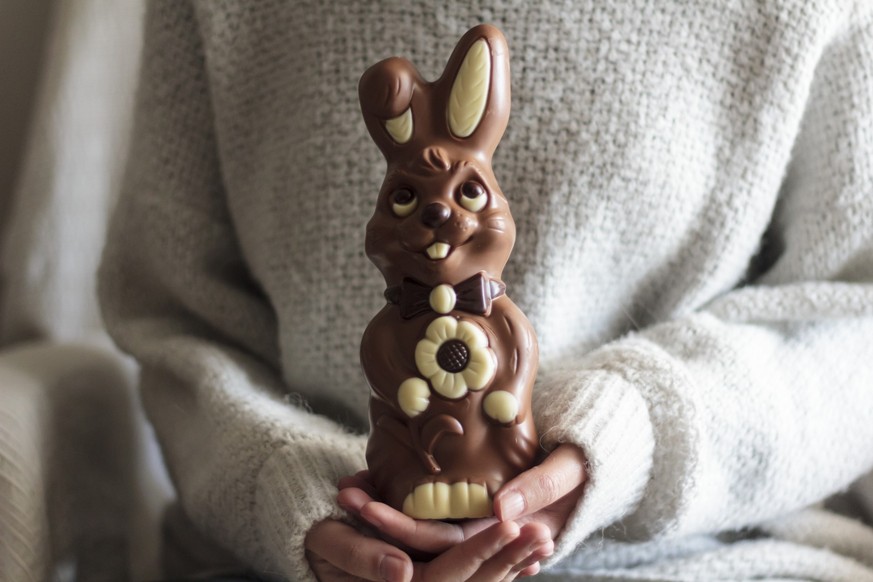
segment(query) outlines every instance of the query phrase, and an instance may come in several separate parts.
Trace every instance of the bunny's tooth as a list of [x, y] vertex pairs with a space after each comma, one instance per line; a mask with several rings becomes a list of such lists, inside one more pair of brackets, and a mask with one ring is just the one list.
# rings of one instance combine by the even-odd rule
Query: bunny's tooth
[[449, 244], [442, 242], [435, 242], [429, 246], [426, 250], [429, 257], [434, 260], [438, 260], [446, 258], [451, 248]]

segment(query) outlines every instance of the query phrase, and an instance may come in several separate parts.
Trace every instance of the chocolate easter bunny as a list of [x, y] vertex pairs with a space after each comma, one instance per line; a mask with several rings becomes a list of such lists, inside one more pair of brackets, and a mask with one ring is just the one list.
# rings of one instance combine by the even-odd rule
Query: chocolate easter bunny
[[506, 294], [501, 275], [515, 241], [515, 224], [491, 168], [491, 158], [507, 125], [510, 108], [509, 50], [502, 34], [492, 26], [480, 25], [467, 32], [457, 45], [442, 76], [433, 83], [426, 82], [406, 59], [389, 58], [369, 68], [359, 82], [359, 96], [368, 131], [387, 159], [387, 171], [366, 236], [366, 253], [385, 277], [387, 304], [369, 324], [362, 339], [361, 362], [372, 391], [370, 406], [371, 432], [366, 455], [372, 479], [383, 500], [415, 519], [459, 519], [492, 515], [492, 496], [502, 484], [534, 464], [539, 445], [529, 406], [538, 363], [537, 343], [531, 324]]

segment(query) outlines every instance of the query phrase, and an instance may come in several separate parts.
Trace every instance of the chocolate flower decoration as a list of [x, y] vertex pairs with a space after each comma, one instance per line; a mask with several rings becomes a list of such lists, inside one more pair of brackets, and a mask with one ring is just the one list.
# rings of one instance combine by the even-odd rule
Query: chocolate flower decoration
[[477, 325], [468, 321], [460, 321], [450, 315], [436, 318], [428, 327], [424, 338], [418, 342], [415, 352], [415, 362], [420, 373], [429, 380], [434, 390], [445, 398], [456, 399], [465, 396], [469, 390], [481, 390], [490, 382], [495, 373], [496, 367], [495, 358], [492, 351], [488, 346], [488, 340], [483, 330]]

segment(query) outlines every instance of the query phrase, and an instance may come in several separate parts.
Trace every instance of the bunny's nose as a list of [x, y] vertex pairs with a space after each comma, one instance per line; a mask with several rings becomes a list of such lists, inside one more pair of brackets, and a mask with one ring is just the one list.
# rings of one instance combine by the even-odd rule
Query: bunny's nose
[[431, 203], [423, 209], [421, 216], [421, 220], [424, 225], [430, 228], [437, 228], [446, 222], [451, 217], [451, 211], [446, 205], [439, 203]]

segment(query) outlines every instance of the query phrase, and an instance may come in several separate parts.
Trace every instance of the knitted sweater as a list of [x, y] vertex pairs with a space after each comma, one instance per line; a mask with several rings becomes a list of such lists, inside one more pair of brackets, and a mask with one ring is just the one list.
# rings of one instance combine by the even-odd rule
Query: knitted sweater
[[[591, 469], [584, 495], [559, 538], [551, 577], [683, 579], [765, 577], [873, 580], [873, 533], [825, 513], [790, 515], [845, 487], [873, 464], [873, 164], [873, 5], [840, 0], [759, 2], [642, 2], [524, 3], [502, 0], [463, 2], [172, 2], [150, 2], [132, 159], [99, 275], [103, 314], [110, 333], [142, 366], [142, 396], [185, 508], [199, 527], [256, 568], [299, 580], [310, 577], [301, 542], [314, 522], [344, 515], [335, 502], [337, 478], [363, 468], [368, 390], [359, 369], [358, 345], [367, 322], [384, 303], [382, 279], [363, 254], [363, 237], [385, 166], [367, 134], [355, 98], [358, 77], [371, 63], [395, 54], [407, 57], [429, 78], [437, 76], [460, 33], [483, 19], [503, 29], [511, 49], [513, 113], [493, 166], [516, 219], [518, 240], [505, 276], [509, 294], [526, 313], [539, 335], [542, 371], [534, 395], [534, 415], [545, 446], [570, 441], [585, 449]], [[752, 537], [711, 534], [758, 525]]]

